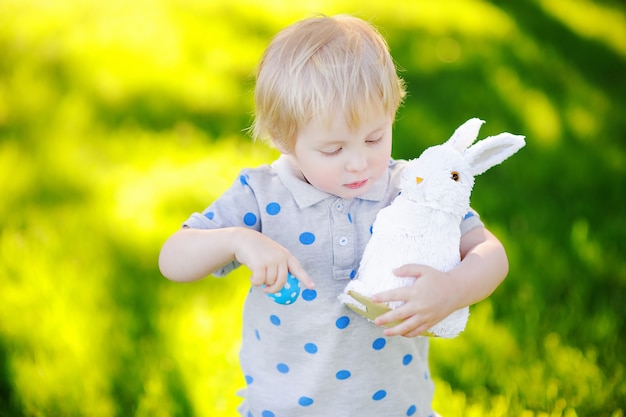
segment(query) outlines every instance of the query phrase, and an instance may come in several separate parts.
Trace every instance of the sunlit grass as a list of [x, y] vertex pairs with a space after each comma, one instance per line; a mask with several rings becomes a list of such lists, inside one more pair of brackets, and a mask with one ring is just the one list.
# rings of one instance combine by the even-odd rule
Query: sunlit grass
[[[622, 57], [626, 57], [626, 14], [623, 9], [616, 5], [605, 5], [587, 0], [574, 0], [567, 2], [556, 0], [540, 0], [539, 3], [547, 12], [556, 17], [569, 26], [572, 30], [581, 35], [599, 41], [618, 52]], [[596, 22], [603, 22], [601, 25]]]
[[101, 313], [109, 309], [109, 303], [100, 297], [107, 272], [106, 264], [99, 261], [97, 255], [102, 247], [96, 242], [67, 241], [64, 236], [79, 237], [85, 225], [77, 224], [73, 211], [68, 208], [52, 212], [26, 210], [25, 214], [39, 219], [36, 228], [13, 227], [6, 225], [2, 233], [2, 248], [3, 258], [2, 275], [9, 280], [4, 280], [0, 308], [0, 325], [3, 340], [8, 341], [9, 358], [8, 367], [27, 413], [33, 413], [46, 409], [49, 413], [70, 414], [77, 409], [92, 415], [110, 415], [114, 407], [107, 394], [109, 387], [107, 364], [110, 352], [102, 348], [113, 328], [112, 315]]
[[204, 283], [185, 285], [180, 289], [170, 288], [169, 301], [164, 302], [160, 322], [162, 334], [166, 337], [168, 350], [171, 355], [171, 365], [181, 370], [182, 383], [194, 406], [196, 415], [231, 416], [241, 400], [235, 393], [246, 386], [239, 368], [238, 359], [239, 345], [241, 338], [241, 310], [244, 296], [247, 291], [246, 283], [248, 276], [245, 271], [238, 271], [226, 279], [240, 281], [239, 285], [213, 283], [208, 285]]

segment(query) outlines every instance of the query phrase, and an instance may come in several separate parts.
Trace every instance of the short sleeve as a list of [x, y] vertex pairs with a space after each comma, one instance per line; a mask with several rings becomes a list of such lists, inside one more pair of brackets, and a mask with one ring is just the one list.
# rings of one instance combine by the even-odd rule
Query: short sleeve
[[479, 216], [477, 212], [472, 209], [470, 209], [466, 214], [463, 219], [460, 225], [461, 235], [463, 235], [468, 232], [477, 227], [485, 227]]
[[[229, 227], [244, 227], [259, 231], [261, 230], [261, 225], [258, 204], [253, 191], [248, 182], [249, 176], [244, 169], [228, 190], [201, 213], [194, 213], [183, 223], [183, 227], [202, 229], [215, 229]], [[237, 261], [233, 261], [214, 272], [213, 275], [220, 277], [227, 275], [227, 274], [241, 265]]]

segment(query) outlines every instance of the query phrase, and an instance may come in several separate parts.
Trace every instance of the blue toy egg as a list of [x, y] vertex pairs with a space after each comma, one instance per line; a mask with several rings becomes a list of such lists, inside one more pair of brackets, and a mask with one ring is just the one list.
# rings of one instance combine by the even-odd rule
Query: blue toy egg
[[267, 296], [277, 303], [285, 305], [293, 304], [299, 296], [300, 292], [300, 286], [299, 282], [296, 277], [289, 273], [288, 272], [287, 280], [285, 284], [282, 289], [275, 293], [271, 294], [267, 294]]

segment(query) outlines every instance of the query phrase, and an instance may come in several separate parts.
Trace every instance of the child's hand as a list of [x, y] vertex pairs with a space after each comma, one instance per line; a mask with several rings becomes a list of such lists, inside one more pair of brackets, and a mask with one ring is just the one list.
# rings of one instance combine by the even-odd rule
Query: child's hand
[[405, 301], [403, 305], [380, 316], [375, 320], [375, 324], [383, 325], [397, 321], [404, 320], [399, 324], [383, 331], [386, 336], [401, 335], [407, 337], [419, 336], [453, 312], [456, 308], [453, 301], [455, 294], [455, 289], [448, 274], [427, 266], [411, 264], [399, 268], [393, 271], [399, 277], [413, 277], [417, 278], [413, 285], [395, 289], [374, 295], [372, 299], [376, 302]]
[[248, 231], [248, 233], [240, 239], [236, 247], [235, 258], [241, 263], [247, 266], [252, 272], [251, 281], [252, 285], [256, 286], [265, 285], [264, 292], [269, 294], [274, 293], [282, 289], [287, 279], [287, 273], [289, 272], [293, 275], [304, 285], [311, 290], [314, 286], [313, 281], [304, 270], [297, 259], [285, 248], [273, 240], [257, 232]]

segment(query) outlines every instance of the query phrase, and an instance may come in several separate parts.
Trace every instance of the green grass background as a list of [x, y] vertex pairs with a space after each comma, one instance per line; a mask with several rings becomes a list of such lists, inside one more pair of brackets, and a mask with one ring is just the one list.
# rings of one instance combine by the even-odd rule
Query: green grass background
[[207, 279], [191, 284], [171, 284], [158, 273], [157, 256], [162, 243], [192, 211], [202, 210], [232, 182], [239, 169], [271, 161], [277, 153], [263, 144], [253, 144], [244, 132], [251, 122], [254, 65], [273, 34], [288, 24], [316, 13], [352, 13], [379, 25], [408, 84], [409, 96], [396, 121], [394, 156], [411, 158], [428, 146], [442, 142], [465, 120], [475, 116], [487, 120], [480, 137], [505, 131], [527, 135], [527, 146], [510, 160], [477, 178], [472, 204], [507, 247], [511, 265], [510, 275], [490, 299], [475, 305], [468, 330], [459, 338], [432, 343], [431, 363], [437, 384], [435, 406], [444, 417], [463, 416], [624, 416], [625, 404], [626, 184], [626, 6], [618, 0], [434, 1], [337, 0], [316, 2], [221, 0], [88, 1], [2, 0], [0, 10], [0, 416], [233, 416], [239, 400], [233, 393], [244, 384], [237, 365], [241, 307], [249, 276], [243, 268], [225, 279]]

